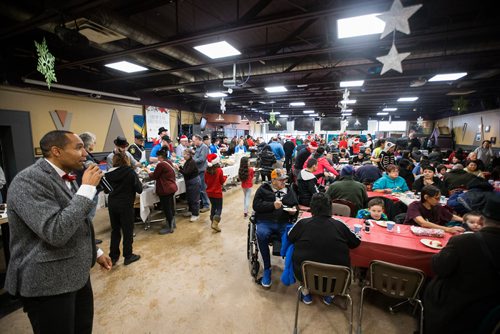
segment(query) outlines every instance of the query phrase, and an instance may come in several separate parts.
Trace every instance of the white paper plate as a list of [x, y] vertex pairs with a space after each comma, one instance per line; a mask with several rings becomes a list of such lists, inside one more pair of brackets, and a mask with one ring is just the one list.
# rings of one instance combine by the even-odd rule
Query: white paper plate
[[296, 212], [298, 210], [295, 208], [283, 208], [284, 211], [292, 212]]
[[426, 246], [435, 249], [442, 249], [443, 247], [441, 242], [436, 240], [426, 239], [421, 239], [420, 242]]

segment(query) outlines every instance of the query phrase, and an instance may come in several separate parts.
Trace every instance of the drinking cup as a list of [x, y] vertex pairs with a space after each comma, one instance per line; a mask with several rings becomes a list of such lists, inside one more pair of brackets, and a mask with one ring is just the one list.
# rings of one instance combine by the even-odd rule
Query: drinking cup
[[388, 222], [387, 223], [387, 231], [389, 232], [393, 232], [394, 230], [395, 222], [390, 221]]
[[354, 233], [356, 233], [357, 234], [361, 232], [362, 226], [361, 224], [355, 224], [354, 227]]

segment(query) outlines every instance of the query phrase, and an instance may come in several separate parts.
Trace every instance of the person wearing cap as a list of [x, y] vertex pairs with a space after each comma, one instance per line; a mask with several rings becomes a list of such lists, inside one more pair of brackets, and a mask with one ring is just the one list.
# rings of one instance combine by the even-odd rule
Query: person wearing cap
[[382, 170], [385, 171], [389, 165], [395, 165], [395, 155], [394, 157], [395, 144], [391, 142], [386, 142], [384, 148], [380, 154], [379, 157], [378, 167]]
[[107, 164], [107, 168], [109, 169], [113, 167], [113, 162], [112, 162], [114, 154], [120, 152], [125, 153], [128, 158], [130, 162], [131, 167], [135, 168], [136, 167], [140, 167], [141, 165], [132, 155], [131, 153], [127, 151], [129, 144], [126, 138], [122, 136], [116, 136], [118, 137], [114, 140], [115, 148], [107, 157], [106, 160]]
[[200, 180], [200, 198], [201, 202], [200, 209], [201, 214], [210, 210], [210, 204], [208, 196], [206, 190], [205, 176], [205, 172], [207, 167], [207, 157], [209, 153], [209, 149], [207, 145], [204, 144], [200, 135], [194, 135], [193, 140], [196, 150], [193, 158], [196, 163], [199, 172]]
[[153, 142], [153, 146], [161, 143], [162, 137], [166, 135], [168, 135], [168, 130], [164, 127], [163, 126], [158, 129], [158, 136]]
[[424, 292], [424, 332], [429, 334], [440, 333], [496, 333], [494, 329], [500, 322], [499, 309], [500, 301], [500, 195], [496, 194], [488, 199], [482, 211], [483, 228], [477, 232], [464, 234], [452, 237], [441, 251], [432, 257], [432, 268], [435, 275]]
[[293, 169], [293, 174], [295, 178], [296, 179], [300, 173], [303, 168], [304, 164], [309, 157], [313, 153], [318, 149], [318, 145], [316, 141], [310, 141], [307, 147], [299, 151], [297, 151], [297, 155], [295, 161], [295, 163]]
[[129, 146], [128, 151], [135, 159], [136, 160], [142, 163], [146, 161], [146, 151], [144, 145], [145, 140], [142, 134], [136, 134], [134, 138], [134, 142], [133, 144]]
[[150, 153], [149, 162], [151, 163], [155, 163], [159, 161], [157, 154], [160, 150], [162, 150], [166, 152], [166, 158], [170, 158], [171, 155], [170, 146], [171, 141], [169, 136], [165, 135], [164, 137], [163, 135], [161, 142], [153, 147]]
[[354, 177], [355, 170], [353, 166], [349, 165], [345, 165], [341, 170], [339, 179], [328, 187], [326, 194], [328, 195], [331, 200], [340, 199], [347, 200], [355, 204], [355, 211], [350, 213], [352, 217], [359, 210], [365, 207], [368, 200], [367, 191], [365, 185], [355, 180]]
[[188, 147], [188, 137], [185, 135], [181, 135], [179, 139], [179, 144], [177, 145], [175, 149], [176, 157], [179, 158], [183, 157], [184, 152]]
[[218, 155], [213, 153], [207, 154], [207, 167], [205, 173], [206, 192], [211, 204], [210, 218], [211, 224], [211, 228], [217, 232], [221, 232], [219, 225], [221, 218], [222, 211], [223, 205], [223, 194], [222, 187], [226, 180], [228, 176], [224, 176], [219, 164], [220, 164], [220, 159]]
[[271, 182], [264, 182], [256, 191], [253, 202], [253, 210], [255, 211], [256, 229], [257, 240], [259, 248], [264, 265], [264, 274], [260, 284], [267, 289], [272, 285], [271, 269], [271, 263], [269, 247], [269, 241], [272, 234], [279, 233], [280, 237], [284, 232], [287, 226], [295, 217], [297, 213], [298, 200], [296, 195], [291, 186], [286, 185], [287, 176], [285, 170], [281, 169], [274, 169], [271, 173]]

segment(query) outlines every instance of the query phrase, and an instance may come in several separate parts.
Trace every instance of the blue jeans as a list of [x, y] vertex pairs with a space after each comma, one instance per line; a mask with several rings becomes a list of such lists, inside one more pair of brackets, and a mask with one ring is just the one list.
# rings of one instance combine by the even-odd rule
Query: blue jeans
[[204, 177], [205, 171], [199, 173], [200, 179], [200, 198], [202, 202], [201, 208], [209, 208], [210, 206], [210, 204], [208, 196], [206, 192], [206, 185]]
[[252, 188], [242, 188], [244, 195], [244, 213], [248, 213], [248, 211], [251, 199], [252, 192]]
[[257, 241], [264, 265], [264, 269], [269, 269], [271, 266], [269, 246], [269, 240], [271, 235], [279, 233], [280, 236], [282, 236], [286, 229], [286, 223], [277, 223], [269, 221], [257, 221], [256, 226], [256, 231]]

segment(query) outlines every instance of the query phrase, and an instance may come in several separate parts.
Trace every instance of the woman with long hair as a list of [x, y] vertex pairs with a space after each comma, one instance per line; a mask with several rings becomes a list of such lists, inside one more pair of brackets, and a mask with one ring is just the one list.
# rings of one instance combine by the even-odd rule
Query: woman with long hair
[[249, 157], [242, 157], [240, 161], [240, 165], [238, 173], [238, 176], [241, 182], [241, 185], [244, 196], [244, 218], [248, 217], [248, 210], [250, 203], [252, 191], [254, 173], [254, 169], [249, 166]]

